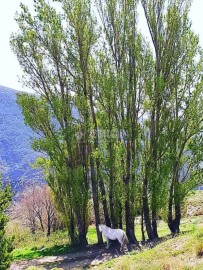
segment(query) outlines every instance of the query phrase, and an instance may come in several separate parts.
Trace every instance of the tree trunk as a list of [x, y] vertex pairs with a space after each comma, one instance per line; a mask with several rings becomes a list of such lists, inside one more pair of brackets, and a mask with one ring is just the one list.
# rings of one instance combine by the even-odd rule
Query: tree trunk
[[109, 199], [109, 203], [110, 211], [110, 216], [111, 220], [112, 228], [116, 228], [116, 224], [115, 219], [114, 210], [113, 195], [111, 184], [111, 180], [110, 181]]
[[99, 207], [98, 190], [98, 185], [96, 181], [95, 171], [93, 157], [90, 157], [90, 162], [91, 180], [92, 188], [93, 204], [95, 217], [96, 227], [98, 242], [98, 244], [102, 244], [103, 242], [102, 235], [98, 228], [98, 226], [100, 223]]
[[112, 168], [110, 168], [110, 177], [109, 181], [110, 179], [109, 188], [109, 200], [110, 216], [111, 220], [112, 228], [116, 228], [115, 212], [114, 206], [113, 195], [113, 177]]
[[135, 228], [134, 222], [134, 218], [131, 213], [130, 208], [131, 208], [128, 198], [125, 203], [125, 211], [126, 227], [126, 233], [130, 243], [135, 244], [137, 243], [137, 240], [135, 236], [134, 226]]
[[77, 243], [81, 246], [87, 246], [88, 242], [87, 241], [86, 234], [87, 236], [87, 230], [85, 217], [81, 218], [78, 218], [78, 235], [79, 243]]
[[[110, 173], [109, 180], [109, 201], [110, 215], [112, 228], [116, 228], [115, 210], [114, 205], [113, 193], [114, 191], [114, 182], [113, 165], [113, 152], [111, 138], [111, 129], [110, 127], [109, 134], [109, 140], [110, 138], [109, 145], [109, 160], [110, 168], [109, 175]], [[109, 125], [111, 128], [110, 123], [110, 119], [109, 121]]]
[[108, 210], [106, 196], [106, 192], [104, 184], [102, 180], [100, 178], [99, 183], [100, 188], [102, 197], [102, 203], [103, 207], [104, 215], [106, 226], [111, 227], [111, 223]]
[[156, 208], [155, 210], [153, 206], [152, 213], [152, 225], [153, 231], [155, 238], [158, 238], [157, 223], [157, 217]]
[[175, 207], [175, 214], [174, 225], [176, 233], [179, 233], [180, 231], [180, 226], [181, 214], [181, 210], [180, 203], [178, 203]]
[[122, 213], [122, 207], [121, 203], [119, 203], [118, 208], [118, 226], [121, 230], [123, 228]]
[[[180, 227], [181, 213], [180, 201], [179, 190], [178, 171], [178, 163], [177, 159], [174, 163], [173, 168], [173, 178], [171, 184], [169, 196], [168, 218], [168, 226], [171, 231], [171, 233], [179, 233], [180, 231], [179, 225]], [[175, 217], [173, 220], [173, 201], [174, 203], [175, 213]]]
[[144, 217], [146, 228], [147, 234], [150, 241], [153, 241], [155, 237], [153, 232], [150, 216], [149, 206], [148, 202], [147, 191], [147, 180], [148, 179], [144, 178], [143, 185], [143, 211]]
[[175, 218], [173, 222], [174, 222], [174, 226], [176, 233], [179, 233], [180, 232], [180, 228], [178, 227], [180, 227], [181, 213], [180, 196], [180, 184], [178, 178], [178, 162], [177, 165], [175, 176], [174, 194], [175, 211]]
[[[175, 234], [180, 232], [180, 223], [181, 217], [180, 210], [177, 210], [179, 211], [175, 214], [175, 218], [174, 219], [168, 218], [168, 226], [171, 232], [171, 233]], [[170, 215], [171, 217], [171, 212]]]
[[47, 221], [47, 237], [49, 237], [51, 233], [51, 220], [49, 215], [48, 214]]
[[35, 219], [32, 219], [30, 229], [31, 233], [34, 234], [36, 233], [36, 223]]
[[171, 232], [172, 233], [176, 233], [174, 232], [173, 221], [173, 180], [170, 187], [169, 199], [168, 210], [168, 226]]
[[[98, 189], [98, 184], [100, 187], [103, 199], [102, 200], [103, 207], [106, 225], [110, 225], [110, 220], [108, 212], [105, 187], [100, 175], [100, 166], [98, 158], [96, 158], [97, 177], [95, 174], [94, 169], [94, 161], [92, 157], [90, 158], [91, 168], [91, 176], [93, 172], [93, 176], [92, 180], [93, 196], [93, 202], [97, 204], [94, 206], [95, 210], [95, 217], [96, 222], [98, 239], [98, 243], [103, 243], [102, 236], [98, 229], [98, 226], [100, 222], [99, 211]], [[94, 110], [93, 99], [92, 87], [89, 88], [90, 92], [89, 99], [90, 103], [90, 107], [91, 111], [92, 119], [94, 126], [94, 149], [98, 149], [99, 147], [98, 129], [96, 115]], [[94, 188], [96, 188], [95, 192]]]
[[144, 228], [144, 217], [143, 210], [142, 208], [141, 222], [141, 228], [142, 240], [144, 243], [145, 239]]
[[[171, 185], [170, 192], [169, 202], [168, 213], [168, 226], [171, 232], [171, 233], [175, 234], [180, 232], [180, 227], [181, 213], [181, 209], [179, 199], [176, 197], [175, 199], [174, 197], [175, 203], [175, 217], [173, 220], [173, 196], [175, 197], [173, 194], [174, 186], [173, 182]], [[175, 195], [177, 196], [179, 195], [177, 194]], [[175, 191], [174, 192], [175, 194]]]
[[44, 233], [44, 228], [43, 221], [41, 216], [38, 216], [38, 217], [40, 224], [41, 229]]
[[70, 213], [69, 220], [68, 229], [68, 233], [71, 241], [71, 245], [73, 245], [73, 246], [77, 244], [77, 240], [75, 230], [75, 225], [74, 214], [72, 213]]
[[127, 148], [126, 167], [126, 177], [124, 177], [124, 180], [126, 192], [125, 211], [126, 230], [126, 233], [128, 237], [130, 243], [134, 244], [137, 243], [137, 238], [136, 240], [134, 228], [135, 226], [134, 221], [133, 204], [131, 200], [130, 199], [130, 184], [131, 166], [131, 147], [130, 140], [128, 137], [127, 144]]

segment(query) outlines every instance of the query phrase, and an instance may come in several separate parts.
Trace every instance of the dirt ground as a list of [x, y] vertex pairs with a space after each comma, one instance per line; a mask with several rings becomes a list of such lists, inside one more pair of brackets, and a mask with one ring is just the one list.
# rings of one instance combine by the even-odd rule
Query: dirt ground
[[55, 267], [60, 268], [60, 270], [77, 269], [86, 269], [90, 266], [96, 269], [97, 265], [105, 261], [124, 255], [128, 251], [120, 252], [120, 246], [117, 244], [115, 244], [108, 249], [108, 250], [103, 246], [94, 245], [90, 247], [88, 247], [82, 251], [66, 254], [68, 255], [54, 256], [46, 257], [30, 260], [20, 261], [12, 263], [10, 270], [24, 270], [28, 268], [26, 267], [33, 266], [39, 266], [43, 267], [48, 270], [49, 270]]

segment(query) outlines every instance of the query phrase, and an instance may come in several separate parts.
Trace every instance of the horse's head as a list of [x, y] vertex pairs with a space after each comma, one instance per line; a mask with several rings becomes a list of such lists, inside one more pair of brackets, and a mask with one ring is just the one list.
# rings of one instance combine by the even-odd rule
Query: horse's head
[[99, 224], [98, 227], [100, 232], [102, 232], [104, 227], [106, 226], [103, 224]]

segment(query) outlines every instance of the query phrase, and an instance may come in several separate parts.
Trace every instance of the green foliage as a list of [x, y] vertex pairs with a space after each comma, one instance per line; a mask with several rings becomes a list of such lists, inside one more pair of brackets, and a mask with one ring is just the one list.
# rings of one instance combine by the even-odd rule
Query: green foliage
[[9, 205], [12, 197], [10, 187], [8, 184], [4, 189], [2, 184], [1, 175], [0, 177], [0, 269], [3, 270], [5, 269], [6, 270], [10, 264], [12, 256], [11, 257], [12, 245], [12, 239], [5, 237], [5, 228], [7, 221], [8, 223], [8, 218], [5, 212]]
[[23, 248], [25, 249], [16, 249], [13, 253], [13, 259], [16, 260], [24, 260], [22, 259], [28, 260], [37, 258], [41, 257], [50, 256], [54, 256], [68, 254], [66, 253], [77, 251], [77, 249], [70, 246], [58, 245], [60, 246], [56, 246], [48, 247], [42, 250], [38, 249], [34, 250], [30, 249]]

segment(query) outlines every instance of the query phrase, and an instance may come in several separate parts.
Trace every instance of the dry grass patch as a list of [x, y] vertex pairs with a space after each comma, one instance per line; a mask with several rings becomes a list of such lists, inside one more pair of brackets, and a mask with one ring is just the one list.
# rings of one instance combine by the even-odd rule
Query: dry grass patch
[[197, 242], [195, 248], [195, 252], [197, 257], [199, 258], [203, 257], [203, 240], [201, 239], [198, 241]]

